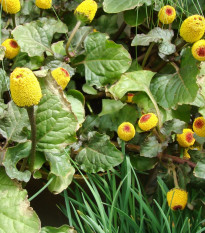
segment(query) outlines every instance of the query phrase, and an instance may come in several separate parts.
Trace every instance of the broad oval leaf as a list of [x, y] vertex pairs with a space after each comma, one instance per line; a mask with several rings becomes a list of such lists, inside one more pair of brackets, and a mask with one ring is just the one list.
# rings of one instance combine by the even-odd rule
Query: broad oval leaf
[[76, 233], [78, 232], [74, 230], [74, 228], [67, 225], [64, 225], [60, 227], [59, 228], [47, 226], [48, 227], [44, 227], [42, 228], [40, 233]]
[[196, 83], [196, 78], [199, 71], [197, 64], [198, 63], [192, 56], [190, 48], [186, 48], [182, 56], [181, 66], [178, 72], [172, 74], [162, 75], [155, 77], [151, 83], [151, 90], [155, 98], [160, 105], [165, 108], [173, 108], [179, 105], [192, 103], [195, 99], [198, 91], [198, 87]]
[[199, 161], [194, 169], [193, 173], [194, 175], [195, 176], [199, 178], [205, 179], [205, 160], [204, 159], [200, 161]]
[[0, 226], [1, 232], [6, 233], [21, 233], [25, 232], [34, 233], [40, 232], [40, 221], [37, 215], [29, 205], [29, 202], [27, 198], [27, 191], [22, 189], [20, 184], [10, 179], [6, 174], [2, 167], [0, 170]]
[[85, 43], [86, 57], [84, 61], [85, 68], [85, 72], [86, 80], [89, 85], [93, 85], [100, 86], [110, 83], [117, 79], [120, 75], [128, 70], [131, 64], [131, 57], [127, 50], [121, 45], [116, 44], [112, 41], [107, 40], [107, 35], [100, 33], [93, 33], [86, 37]]
[[140, 148], [140, 156], [152, 158], [155, 157], [157, 157], [158, 154], [161, 150], [161, 146], [157, 140], [155, 136], [150, 136], [152, 137], [148, 137], [142, 144]]
[[76, 158], [76, 162], [78, 163], [80, 168], [86, 172], [93, 173], [95, 173], [101, 171], [103, 172], [112, 168], [120, 164], [123, 160], [123, 155], [110, 141], [109, 136], [100, 134], [96, 132], [90, 132], [88, 136], [88, 141], [87, 143], [81, 151], [77, 154]]

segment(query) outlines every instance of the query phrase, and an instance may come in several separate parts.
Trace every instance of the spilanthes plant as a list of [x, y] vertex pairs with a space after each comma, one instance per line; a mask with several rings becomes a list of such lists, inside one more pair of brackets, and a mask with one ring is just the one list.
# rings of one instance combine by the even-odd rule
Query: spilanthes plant
[[38, 8], [43, 9], [50, 9], [52, 6], [52, 0], [36, 0], [35, 3]]
[[187, 147], [191, 146], [195, 143], [195, 139], [193, 135], [195, 133], [190, 129], [183, 129], [183, 133], [181, 134], [177, 134], [177, 140], [180, 146], [183, 147]]
[[60, 67], [58, 67], [58, 68], [52, 71], [51, 73], [53, 77], [56, 81], [58, 84], [59, 85], [61, 86], [63, 90], [65, 89], [70, 80], [70, 76], [68, 72], [64, 68]]
[[205, 61], [205, 40], [203, 39], [202, 39], [198, 41], [193, 44], [192, 49], [192, 54], [196, 60], [203, 61]]
[[0, 3], [2, 2], [2, 6], [4, 11], [7, 13], [11, 14], [15, 14], [19, 12], [21, 9], [21, 5], [19, 0], [1, 0]]
[[201, 137], [205, 137], [205, 121], [204, 117], [198, 117], [194, 120], [193, 125], [193, 130], [197, 135]]
[[117, 132], [120, 139], [124, 141], [128, 141], [132, 139], [135, 135], [135, 129], [133, 125], [129, 122], [123, 122], [118, 128]]
[[186, 207], [188, 199], [188, 194], [185, 190], [178, 188], [174, 188], [170, 190], [167, 193], [167, 197], [168, 207], [169, 205], [171, 209], [175, 211], [178, 210], [182, 210]]
[[162, 7], [159, 12], [158, 15], [158, 17], [161, 23], [166, 24], [170, 24], [175, 20], [176, 16], [176, 12], [175, 8], [171, 7], [173, 6], [167, 5], [163, 7]]
[[20, 48], [17, 42], [13, 39], [6, 39], [1, 45], [5, 47], [6, 48], [5, 55], [6, 58], [11, 59], [15, 58], [18, 54], [20, 50]]
[[158, 120], [157, 116], [153, 113], [149, 113], [142, 115], [138, 122], [138, 124], [141, 130], [146, 131], [148, 131], [157, 126], [158, 122]]
[[190, 42], [191, 43], [195, 42], [199, 40], [203, 37], [205, 30], [205, 20], [203, 16], [199, 15], [193, 15], [184, 20], [180, 28], [180, 35], [186, 42]]

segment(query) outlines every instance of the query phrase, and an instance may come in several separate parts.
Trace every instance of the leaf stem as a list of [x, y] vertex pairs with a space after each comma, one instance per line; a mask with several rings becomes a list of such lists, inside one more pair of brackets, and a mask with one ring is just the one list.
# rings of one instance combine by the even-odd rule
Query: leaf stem
[[121, 146], [121, 150], [124, 156], [125, 156], [125, 141], [122, 141]]
[[40, 17], [44, 16], [43, 15], [43, 9], [40, 9]]
[[142, 63], [142, 69], [143, 69], [151, 52], [153, 47], [155, 44], [155, 42], [152, 42], [149, 47], [146, 53]]
[[173, 174], [174, 184], [176, 188], [179, 188], [178, 179], [177, 181], [177, 176], [176, 171], [174, 166], [172, 169]]
[[36, 120], [34, 112], [34, 106], [26, 108], [27, 110], [28, 115], [31, 126], [31, 136], [32, 146], [30, 154], [30, 161], [29, 168], [31, 172], [33, 172], [35, 160], [36, 152]]
[[11, 14], [11, 16], [13, 24], [13, 30], [16, 26], [16, 23], [15, 14]]
[[70, 56], [69, 51], [69, 47], [73, 38], [75, 35], [81, 24], [81, 21], [78, 21], [75, 26], [70, 36], [66, 45], [66, 53], [69, 58]]
[[160, 111], [156, 101], [155, 100], [150, 90], [147, 88], [146, 93], [147, 93], [155, 108], [157, 114], [158, 120], [158, 129], [160, 129], [162, 127], [162, 123]]
[[28, 199], [30, 201], [31, 201], [36, 197], [49, 186], [49, 184], [53, 181], [54, 177], [54, 176], [45, 184], [47, 185], [44, 185], [41, 189]]

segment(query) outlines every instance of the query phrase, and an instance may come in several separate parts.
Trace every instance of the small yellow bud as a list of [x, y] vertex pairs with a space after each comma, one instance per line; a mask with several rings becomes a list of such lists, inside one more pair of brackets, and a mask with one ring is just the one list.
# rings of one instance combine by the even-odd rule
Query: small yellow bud
[[193, 145], [195, 141], [194, 137], [193, 136], [194, 132], [190, 129], [183, 129], [183, 133], [181, 134], [177, 134], [177, 140], [180, 146], [183, 147], [188, 147]]
[[6, 39], [1, 45], [5, 47], [6, 49], [5, 53], [5, 57], [9, 59], [12, 59], [17, 56], [20, 50], [20, 48], [16, 41], [13, 39]]
[[56, 81], [62, 88], [64, 90], [67, 85], [68, 84], [70, 80], [70, 76], [68, 72], [64, 68], [60, 67], [56, 69], [51, 72], [51, 73], [53, 77]]
[[203, 117], [199, 117], [195, 119], [193, 125], [193, 129], [196, 134], [201, 137], [205, 137], [205, 119]]
[[141, 130], [142, 129], [144, 131], [148, 131], [153, 128], [156, 127], [157, 123], [158, 125], [158, 120], [157, 116], [153, 113], [148, 113], [143, 115], [142, 115], [138, 122], [138, 124]]
[[120, 139], [125, 140], [123, 141], [128, 141], [132, 139], [135, 135], [135, 129], [133, 125], [131, 123], [127, 122], [123, 122], [118, 128], [117, 132]]
[[93, 19], [95, 16], [97, 9], [97, 3], [93, 0], [86, 0], [84, 1], [80, 4], [79, 4], [74, 13], [76, 15], [77, 19], [85, 23], [91, 23]]
[[3, 10], [7, 13], [11, 14], [15, 14], [20, 11], [21, 7], [20, 2], [19, 0], [3, 0], [2, 3]]
[[198, 15], [194, 15], [189, 17], [185, 20], [183, 22], [180, 29], [180, 36], [187, 42], [188, 42], [192, 43], [197, 41], [201, 39], [204, 34], [205, 28], [205, 20], [203, 16]]
[[36, 2], [35, 3], [38, 8], [45, 9], [50, 9], [52, 6], [52, 0], [36, 0]]
[[173, 22], [176, 16], [176, 12], [174, 8], [172, 6], [168, 5], [167, 5], [163, 7], [162, 7], [159, 12], [158, 15], [159, 20], [164, 24], [169, 24]]
[[175, 211], [176, 210], [183, 210], [185, 207], [187, 203], [188, 198], [188, 194], [185, 190], [177, 188], [174, 188], [170, 190], [167, 193], [167, 197], [168, 207], [169, 205], [171, 209]]
[[13, 72], [11, 73], [10, 78], [10, 86], [11, 96], [15, 104], [20, 107], [29, 107], [38, 104], [42, 96], [40, 85], [37, 79], [31, 70], [27, 68], [15, 68]]
[[133, 93], [128, 93], [127, 96], [127, 101], [125, 102], [129, 103], [133, 103], [132, 102], [134, 95]]
[[192, 54], [194, 57], [196, 59], [200, 61], [205, 61], [205, 40], [200, 40], [196, 42], [195, 42], [193, 46], [192, 47]]
[[189, 153], [188, 152], [189, 148], [186, 148], [184, 149], [183, 158], [189, 160], [191, 157]]

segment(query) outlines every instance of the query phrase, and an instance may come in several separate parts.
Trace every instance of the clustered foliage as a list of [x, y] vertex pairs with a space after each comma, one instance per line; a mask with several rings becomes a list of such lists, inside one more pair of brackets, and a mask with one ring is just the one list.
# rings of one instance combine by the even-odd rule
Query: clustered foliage
[[[148, 172], [152, 169], [157, 172], [150, 173], [149, 179], [153, 179], [152, 174], [160, 176], [171, 190], [167, 195], [168, 204], [172, 210], [184, 209], [188, 201], [188, 207], [193, 209], [204, 204], [205, 157], [204, 153], [205, 123], [205, 42], [204, 38], [205, 22], [203, 15], [205, 8], [203, 1], [199, 0], [197, 5], [191, 0], [186, 1], [186, 5], [180, 1], [173, 1], [149, 0], [126, 0], [70, 0], [1, 0], [0, 73], [0, 111], [1, 159], [0, 182], [5, 176], [9, 183], [14, 179], [20, 182], [29, 182], [30, 177], [47, 179], [49, 183], [48, 189], [55, 194], [59, 194], [71, 184], [76, 172], [73, 163], [77, 164], [81, 172], [94, 173], [103, 172], [115, 168], [123, 162], [126, 153], [137, 172]], [[39, 225], [32, 226], [35, 233]]]

